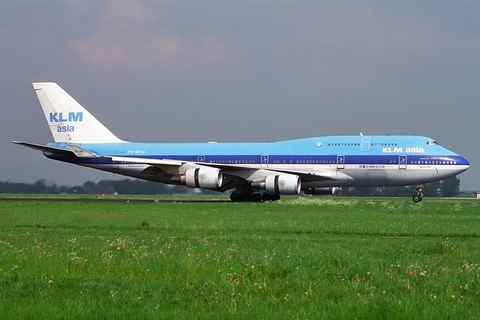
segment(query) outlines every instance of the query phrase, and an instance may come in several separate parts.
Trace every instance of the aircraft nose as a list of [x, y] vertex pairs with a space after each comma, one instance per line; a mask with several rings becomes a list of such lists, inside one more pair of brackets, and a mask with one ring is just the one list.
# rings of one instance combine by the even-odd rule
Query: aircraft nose
[[459, 165], [459, 173], [464, 171], [468, 169], [470, 166], [470, 164], [468, 160], [461, 156], [459, 156], [460, 161], [456, 164]]

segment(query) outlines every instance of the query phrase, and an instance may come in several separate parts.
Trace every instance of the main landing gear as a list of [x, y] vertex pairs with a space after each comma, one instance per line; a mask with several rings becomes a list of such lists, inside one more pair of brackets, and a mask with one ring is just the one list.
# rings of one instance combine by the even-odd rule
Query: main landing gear
[[266, 192], [262, 193], [258, 192], [254, 192], [253, 193], [251, 189], [235, 189], [230, 196], [231, 201], [234, 202], [257, 202], [276, 201], [280, 199], [280, 196], [277, 194], [271, 194]]
[[415, 203], [417, 203], [421, 201], [422, 201], [423, 195], [422, 191], [423, 187], [417, 187], [416, 189], [416, 193], [412, 198]]

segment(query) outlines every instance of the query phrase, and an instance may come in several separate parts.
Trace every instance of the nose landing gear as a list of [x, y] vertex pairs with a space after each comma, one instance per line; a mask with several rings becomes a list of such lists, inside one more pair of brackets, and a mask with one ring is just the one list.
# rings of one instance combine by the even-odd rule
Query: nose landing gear
[[416, 193], [412, 198], [415, 203], [417, 203], [421, 201], [422, 201], [423, 195], [422, 191], [423, 187], [417, 187], [416, 189]]

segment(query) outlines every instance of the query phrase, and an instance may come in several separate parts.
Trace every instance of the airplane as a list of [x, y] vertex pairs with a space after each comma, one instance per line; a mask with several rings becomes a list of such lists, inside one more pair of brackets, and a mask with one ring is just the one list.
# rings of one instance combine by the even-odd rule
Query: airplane
[[419, 203], [423, 198], [422, 189], [426, 183], [454, 176], [468, 169], [470, 165], [465, 158], [441, 146], [433, 139], [421, 136], [397, 135], [363, 135], [325, 136], [272, 142], [254, 143], [134, 143], [121, 140], [116, 136], [57, 84], [53, 82], [38, 82], [33, 85], [55, 142], [44, 145], [20, 141], [11, 141], [16, 144], [42, 151], [47, 158], [145, 180], [223, 192], [233, 189], [230, 198], [233, 202], [246, 201], [274, 201], [280, 199], [280, 195], [319, 194], [333, 194], [337, 187], [379, 187], [417, 185], [412, 200]]

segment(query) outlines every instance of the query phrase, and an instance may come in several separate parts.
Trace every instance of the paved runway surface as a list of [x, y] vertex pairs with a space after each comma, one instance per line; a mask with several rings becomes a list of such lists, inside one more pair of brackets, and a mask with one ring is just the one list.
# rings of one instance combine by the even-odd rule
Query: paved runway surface
[[101, 198], [97, 199], [93, 198], [0, 198], [0, 201], [38, 201], [53, 202], [57, 201], [70, 202], [122, 202], [157, 202], [172, 203], [176, 202], [181, 203], [221, 203], [232, 202], [228, 200], [178, 200], [171, 199], [173, 200], [151, 199], [107, 199]]

